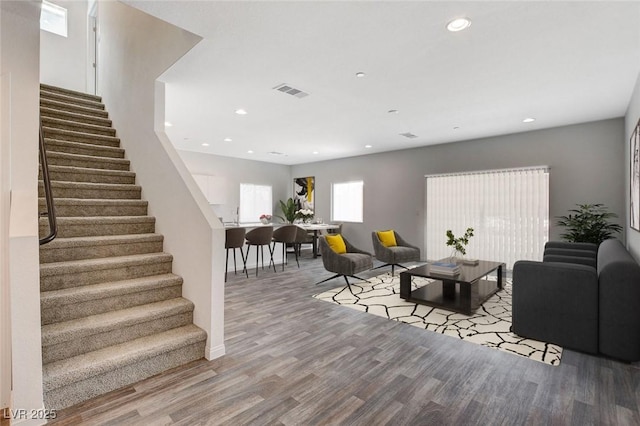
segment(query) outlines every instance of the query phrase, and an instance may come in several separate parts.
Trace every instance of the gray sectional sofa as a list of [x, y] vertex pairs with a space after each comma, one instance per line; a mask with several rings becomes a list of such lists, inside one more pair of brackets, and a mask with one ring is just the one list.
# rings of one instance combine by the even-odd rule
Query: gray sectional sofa
[[598, 246], [581, 243], [550, 242], [546, 244], [543, 262], [519, 261], [514, 264], [513, 275], [513, 300], [512, 323], [514, 333], [521, 336], [557, 344], [566, 348], [596, 354], [601, 354], [628, 362], [640, 361], [640, 267], [618, 239], [608, 239]]

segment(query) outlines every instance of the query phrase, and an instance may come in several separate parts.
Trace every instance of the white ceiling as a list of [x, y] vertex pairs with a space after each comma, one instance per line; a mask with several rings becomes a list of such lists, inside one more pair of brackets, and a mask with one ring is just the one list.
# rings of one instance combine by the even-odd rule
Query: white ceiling
[[[354, 1], [329, 2], [319, 1], [280, 2], [262, 1], [125, 1], [135, 7], [205, 38], [161, 78], [166, 82], [167, 118], [173, 125], [166, 130], [177, 149], [285, 164], [294, 164], [492, 136], [624, 116], [640, 69], [640, 2], [560, 2]], [[449, 19], [468, 16], [473, 24], [467, 31], [451, 33], [444, 28]], [[272, 89], [283, 82], [311, 94], [300, 99]], [[398, 135], [406, 131], [419, 136], [413, 140]], [[233, 112], [241, 107], [249, 113], [241, 117]], [[536, 117], [533, 123], [522, 123], [525, 117]], [[366, 72], [366, 77], [356, 78], [356, 72]]]

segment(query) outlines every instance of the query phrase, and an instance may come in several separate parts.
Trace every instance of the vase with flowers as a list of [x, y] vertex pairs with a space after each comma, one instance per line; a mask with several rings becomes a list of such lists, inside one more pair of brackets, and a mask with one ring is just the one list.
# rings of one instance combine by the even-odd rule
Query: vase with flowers
[[259, 219], [262, 224], [267, 224], [271, 222], [272, 216], [268, 214], [262, 214]]
[[313, 218], [314, 214], [313, 210], [307, 209], [301, 209], [297, 211], [296, 212], [296, 216], [305, 223], [307, 223]]
[[451, 230], [446, 231], [447, 240], [446, 245], [452, 247], [452, 252], [450, 258], [452, 263], [464, 263], [464, 259], [463, 256], [466, 255], [466, 247], [469, 242], [469, 240], [474, 234], [474, 228], [469, 227], [464, 234], [460, 237], [456, 238]]

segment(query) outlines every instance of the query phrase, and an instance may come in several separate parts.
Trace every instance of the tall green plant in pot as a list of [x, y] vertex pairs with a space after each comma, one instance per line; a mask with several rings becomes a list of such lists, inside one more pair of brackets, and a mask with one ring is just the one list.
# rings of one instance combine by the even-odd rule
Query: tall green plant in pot
[[622, 226], [610, 222], [609, 219], [618, 217], [615, 213], [609, 212], [607, 208], [602, 204], [577, 204], [578, 208], [569, 210], [570, 214], [565, 216], [558, 216], [558, 221], [556, 225], [566, 227], [566, 232], [560, 235], [565, 240], [571, 242], [588, 242], [598, 244], [607, 239], [612, 237], [614, 233], [618, 233], [622, 231]]
[[289, 223], [293, 223], [297, 216], [296, 211], [297, 213], [297, 206], [292, 198], [288, 198], [285, 203], [279, 199], [279, 205], [282, 212], [282, 216], [278, 215], [275, 216], [279, 218], [285, 222]]

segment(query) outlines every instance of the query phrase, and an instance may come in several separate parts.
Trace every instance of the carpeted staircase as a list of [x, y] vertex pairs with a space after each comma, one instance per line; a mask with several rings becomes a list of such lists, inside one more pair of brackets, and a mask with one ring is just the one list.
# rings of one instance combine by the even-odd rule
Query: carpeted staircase
[[[129, 163], [99, 97], [41, 84], [41, 116], [59, 228], [58, 238], [40, 248], [40, 266], [44, 397], [46, 407], [60, 409], [141, 380], [166, 370], [203, 357], [206, 333], [193, 324], [193, 303], [181, 297], [182, 278], [172, 273], [172, 255], [163, 252], [163, 236], [155, 233], [155, 218], [147, 216], [147, 202], [141, 200], [141, 188], [135, 184], [135, 174], [129, 171]], [[43, 184], [39, 181], [39, 212], [46, 212]], [[40, 236], [48, 235], [49, 230], [46, 216], [40, 219]]]

